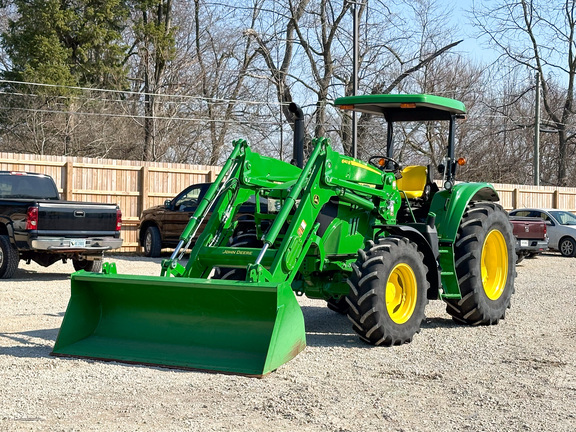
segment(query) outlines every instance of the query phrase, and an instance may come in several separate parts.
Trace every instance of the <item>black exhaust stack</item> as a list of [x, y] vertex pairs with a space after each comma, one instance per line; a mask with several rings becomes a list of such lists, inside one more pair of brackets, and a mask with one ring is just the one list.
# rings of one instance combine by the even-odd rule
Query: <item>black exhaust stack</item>
[[302, 169], [304, 165], [304, 118], [302, 109], [295, 103], [291, 102], [289, 105], [289, 111], [293, 114], [294, 118], [294, 133], [293, 154], [293, 158], [292, 163]]

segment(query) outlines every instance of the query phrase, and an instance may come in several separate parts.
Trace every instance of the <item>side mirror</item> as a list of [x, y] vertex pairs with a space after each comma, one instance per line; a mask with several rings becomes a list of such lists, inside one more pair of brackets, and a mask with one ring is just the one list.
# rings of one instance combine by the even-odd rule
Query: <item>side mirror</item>
[[165, 208], [169, 208], [171, 204], [171, 200], [165, 200], [164, 204]]

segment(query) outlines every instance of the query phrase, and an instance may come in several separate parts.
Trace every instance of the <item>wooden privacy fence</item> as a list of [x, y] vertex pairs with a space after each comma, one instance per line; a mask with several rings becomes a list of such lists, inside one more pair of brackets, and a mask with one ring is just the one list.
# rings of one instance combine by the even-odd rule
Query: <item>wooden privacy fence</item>
[[[142, 210], [155, 205], [163, 204], [165, 200], [173, 197], [186, 187], [192, 184], [213, 181], [221, 167], [195, 165], [88, 158], [4, 153], [0, 153], [0, 170], [38, 172], [53, 176], [63, 199], [72, 200], [111, 203], [119, 203], [123, 214], [122, 236], [124, 240], [122, 251], [129, 252], [139, 252], [138, 239], [138, 220]], [[500, 202], [506, 210], [525, 207], [557, 208], [576, 212], [576, 188], [571, 188], [501, 184], [493, 184], [500, 196]]]

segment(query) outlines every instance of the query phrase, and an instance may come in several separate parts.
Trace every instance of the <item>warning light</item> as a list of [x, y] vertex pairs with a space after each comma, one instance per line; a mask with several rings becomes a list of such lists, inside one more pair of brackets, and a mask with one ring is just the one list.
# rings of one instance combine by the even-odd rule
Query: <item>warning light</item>
[[340, 105], [339, 108], [343, 110], [352, 110], [354, 109], [354, 105]]
[[467, 162], [465, 158], [462, 157], [457, 160], [457, 164], [460, 166], [464, 166]]
[[416, 104], [414, 103], [401, 103], [400, 106], [400, 108], [416, 108]]

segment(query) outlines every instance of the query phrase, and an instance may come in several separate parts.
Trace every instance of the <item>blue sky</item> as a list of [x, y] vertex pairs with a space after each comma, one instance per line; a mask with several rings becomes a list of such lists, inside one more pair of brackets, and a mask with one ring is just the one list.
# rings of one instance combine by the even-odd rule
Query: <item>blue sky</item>
[[[467, 57], [478, 62], [487, 63], [492, 61], [496, 58], [496, 54], [491, 50], [483, 46], [482, 42], [475, 37], [476, 30], [470, 20], [466, 11], [472, 8], [473, 0], [450, 0], [450, 4], [453, 6], [454, 14], [452, 20], [459, 30], [457, 37], [465, 40], [456, 48]], [[478, 0], [476, 0], [476, 4], [478, 5]]]

